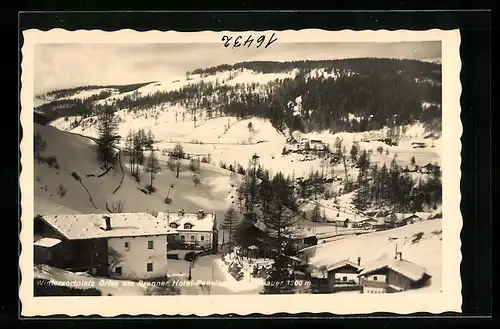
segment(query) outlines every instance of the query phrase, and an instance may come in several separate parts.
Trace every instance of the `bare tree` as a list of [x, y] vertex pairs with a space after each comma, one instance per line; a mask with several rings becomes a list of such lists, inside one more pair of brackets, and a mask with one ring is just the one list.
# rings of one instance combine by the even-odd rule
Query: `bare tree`
[[192, 280], [192, 269], [196, 266], [197, 258], [195, 253], [193, 256], [194, 257], [191, 257], [189, 261], [188, 276], [188, 280]]
[[113, 275], [115, 271], [117, 266], [121, 263], [123, 259], [123, 255], [120, 253], [115, 249], [110, 247], [108, 250], [108, 276], [112, 276]]
[[182, 164], [182, 160], [185, 156], [185, 153], [183, 148], [182, 145], [178, 143], [174, 148], [175, 149], [171, 152], [170, 157], [174, 160], [176, 172], [176, 178], [179, 178], [179, 174], [181, 169]]
[[106, 201], [106, 209], [111, 213], [120, 213], [124, 212], [124, 201], [120, 200], [116, 201], [113, 201], [111, 204], [111, 208]]
[[149, 157], [147, 159], [146, 164], [145, 171], [150, 173], [150, 186], [151, 191], [154, 191], [153, 182], [156, 175], [158, 173], [161, 171], [161, 167], [153, 149], [151, 149], [151, 153]]

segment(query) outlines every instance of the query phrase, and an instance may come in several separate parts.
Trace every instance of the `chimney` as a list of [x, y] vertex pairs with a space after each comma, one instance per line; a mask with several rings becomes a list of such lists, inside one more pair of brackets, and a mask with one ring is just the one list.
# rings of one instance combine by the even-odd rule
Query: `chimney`
[[180, 209], [178, 213], [179, 217], [182, 217], [184, 214], [184, 209]]
[[103, 217], [105, 221], [105, 229], [106, 231], [110, 231], [112, 229], [111, 224], [111, 220], [110, 216], [106, 216], [108, 215], [104, 216]]
[[198, 213], [198, 219], [203, 219], [205, 217], [205, 213], [204, 210], [199, 210]]
[[357, 260], [357, 265], [360, 266], [361, 261], [361, 257], [358, 257]]
[[402, 252], [398, 252], [399, 260], [402, 261]]
[[167, 224], [169, 224], [169, 217], [170, 219], [169, 215], [169, 211], [167, 208], [166, 215]]

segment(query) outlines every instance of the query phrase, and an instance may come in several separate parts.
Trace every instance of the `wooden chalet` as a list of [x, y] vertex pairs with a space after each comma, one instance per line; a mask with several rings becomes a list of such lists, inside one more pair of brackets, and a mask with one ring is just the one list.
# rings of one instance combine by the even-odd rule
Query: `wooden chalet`
[[363, 293], [386, 293], [399, 292], [411, 289], [416, 289], [425, 286], [431, 276], [425, 268], [408, 260], [402, 259], [402, 252], [397, 252], [395, 258], [386, 258], [379, 260], [367, 265], [359, 274], [361, 284]]

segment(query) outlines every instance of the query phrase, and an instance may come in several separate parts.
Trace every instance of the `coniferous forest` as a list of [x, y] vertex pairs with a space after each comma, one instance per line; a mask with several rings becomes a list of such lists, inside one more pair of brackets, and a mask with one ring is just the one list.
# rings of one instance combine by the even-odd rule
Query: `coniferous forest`
[[[269, 119], [276, 128], [282, 131], [287, 127], [301, 131], [328, 130], [333, 132], [342, 131], [356, 132], [383, 128], [397, 114], [397, 124], [408, 124], [418, 120], [438, 130], [441, 125], [441, 65], [413, 60], [360, 58], [321, 61], [275, 62], [245, 62], [232, 65], [224, 65], [187, 72], [187, 76], [198, 73], [202, 78], [225, 71], [231, 71], [229, 77], [224, 76], [213, 81], [198, 80], [172, 91], [161, 91], [146, 95], [134, 92], [113, 101], [113, 109], [134, 111], [148, 109], [167, 103], [183, 106], [188, 110], [195, 111], [204, 108], [207, 118], [228, 115], [240, 117], [255, 116]], [[51, 119], [69, 115], [89, 115], [99, 110], [94, 101], [110, 96], [102, 93], [87, 100], [66, 100], [56, 101], [40, 106], [37, 110], [51, 115]], [[226, 83], [235, 77], [242, 68], [265, 74], [295, 71], [296, 75], [288, 78], [275, 80], [263, 85], [252, 82], [231, 85]], [[320, 69], [324, 74], [315, 74], [314, 69]], [[422, 107], [423, 102], [430, 104], [426, 108]], [[296, 99], [301, 96], [300, 105]]]

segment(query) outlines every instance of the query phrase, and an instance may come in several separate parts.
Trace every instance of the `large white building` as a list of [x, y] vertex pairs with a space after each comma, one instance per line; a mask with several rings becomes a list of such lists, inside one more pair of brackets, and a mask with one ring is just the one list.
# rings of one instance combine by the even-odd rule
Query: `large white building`
[[181, 245], [197, 248], [210, 249], [217, 245], [217, 225], [215, 212], [210, 213], [200, 210], [196, 213], [187, 213], [183, 210], [179, 210], [177, 213], [169, 212], [158, 214], [160, 219], [166, 219], [170, 228], [178, 232], [178, 234], [174, 236], [177, 242]]
[[[80, 271], [88, 271], [94, 275], [104, 275], [112, 278], [133, 280], [158, 278], [167, 276], [167, 236], [176, 233], [168, 224], [165, 219], [158, 218], [146, 213], [113, 213], [107, 214], [46, 215], [35, 218], [35, 262], [43, 263], [57, 267]], [[43, 243], [50, 240], [51, 243]]]

